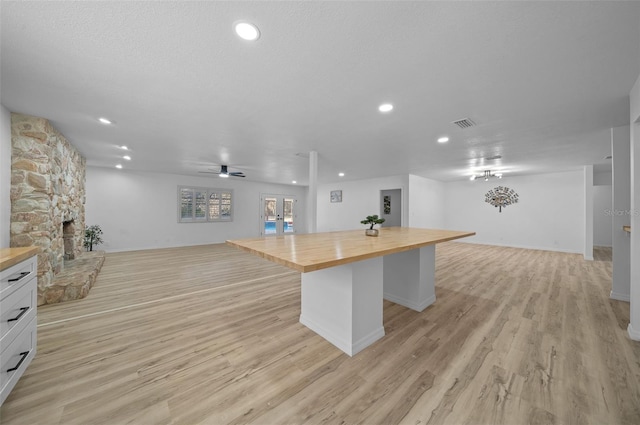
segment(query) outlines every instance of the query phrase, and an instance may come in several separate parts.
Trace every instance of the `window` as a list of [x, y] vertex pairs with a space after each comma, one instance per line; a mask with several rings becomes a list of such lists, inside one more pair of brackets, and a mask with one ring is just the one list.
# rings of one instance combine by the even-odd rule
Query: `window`
[[192, 187], [178, 187], [178, 222], [209, 222], [232, 221], [233, 204], [232, 201], [232, 190], [228, 189], [196, 188]]

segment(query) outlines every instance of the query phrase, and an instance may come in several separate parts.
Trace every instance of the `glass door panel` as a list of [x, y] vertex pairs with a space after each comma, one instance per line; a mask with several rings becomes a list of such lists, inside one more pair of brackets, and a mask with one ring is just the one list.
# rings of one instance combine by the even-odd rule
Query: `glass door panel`
[[263, 197], [263, 205], [264, 209], [262, 218], [263, 222], [263, 235], [273, 235], [278, 234], [277, 226], [279, 221], [276, 214], [277, 206], [277, 198], [271, 197]]
[[294, 217], [295, 199], [291, 198], [283, 198], [283, 233], [294, 233]]

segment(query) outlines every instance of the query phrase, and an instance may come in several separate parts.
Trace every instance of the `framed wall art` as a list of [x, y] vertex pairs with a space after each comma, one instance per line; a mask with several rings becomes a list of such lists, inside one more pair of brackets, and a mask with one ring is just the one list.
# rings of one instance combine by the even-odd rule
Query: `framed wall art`
[[485, 194], [485, 202], [490, 204], [499, 209], [500, 214], [502, 212], [502, 208], [518, 203], [519, 196], [514, 190], [509, 188], [505, 186], [498, 186]]
[[391, 212], [391, 198], [389, 195], [385, 195], [383, 198], [384, 209], [383, 207], [384, 212], [382, 212], [386, 215], [389, 215]]

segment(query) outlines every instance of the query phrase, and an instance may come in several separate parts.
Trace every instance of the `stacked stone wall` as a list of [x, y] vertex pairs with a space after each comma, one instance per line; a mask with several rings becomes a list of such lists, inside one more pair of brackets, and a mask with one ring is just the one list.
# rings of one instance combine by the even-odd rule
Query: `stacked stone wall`
[[85, 183], [86, 161], [74, 147], [45, 119], [19, 114], [11, 114], [12, 134], [11, 233], [11, 247], [38, 246], [41, 250], [38, 259], [38, 305], [60, 301], [57, 293], [52, 288], [53, 276], [64, 269], [64, 253], [63, 222], [74, 220], [74, 256], [78, 256], [83, 250], [85, 219]]

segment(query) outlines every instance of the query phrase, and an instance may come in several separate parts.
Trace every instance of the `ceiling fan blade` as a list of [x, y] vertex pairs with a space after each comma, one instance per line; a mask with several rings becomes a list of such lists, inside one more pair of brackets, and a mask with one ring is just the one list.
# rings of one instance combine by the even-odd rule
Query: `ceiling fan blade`
[[220, 171], [198, 171], [198, 173], [209, 174], [213, 174], [218, 175], [224, 177], [232, 176], [235, 177], [246, 177], [243, 172], [229, 172], [228, 170], [228, 166], [226, 165], [221, 165], [220, 167]]

